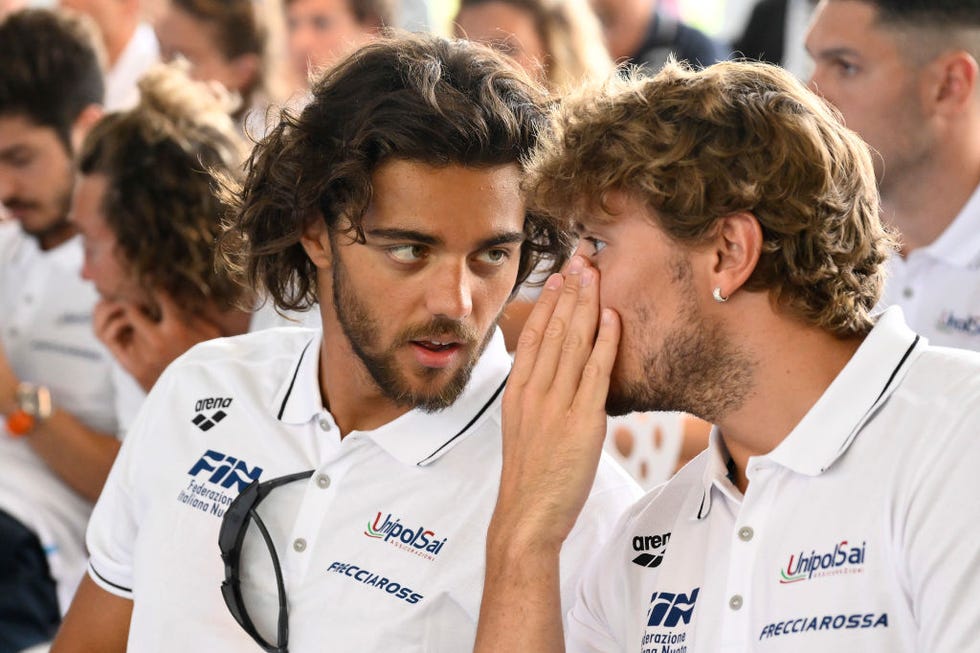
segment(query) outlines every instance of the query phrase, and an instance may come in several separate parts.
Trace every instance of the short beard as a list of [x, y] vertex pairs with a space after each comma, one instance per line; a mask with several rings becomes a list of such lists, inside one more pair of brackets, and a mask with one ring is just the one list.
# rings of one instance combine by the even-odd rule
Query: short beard
[[[708, 322], [694, 303], [689, 263], [675, 262], [675, 280], [683, 286], [681, 291], [689, 299], [678, 316], [678, 324], [665, 336], [660, 351], [642, 351], [642, 379], [612, 380], [606, 406], [607, 413], [614, 416], [640, 411], [681, 411], [712, 422], [742, 406], [750, 391], [754, 365], [748, 355], [729, 340], [719, 324]], [[651, 316], [639, 315], [634, 323], [638, 329], [652, 322]]]
[[[368, 349], [378, 345], [378, 321], [374, 319], [349, 284], [343, 264], [335, 256], [332, 267], [332, 284], [334, 308], [343, 331], [350, 345], [383, 395], [397, 405], [419, 409], [425, 412], [436, 412], [449, 407], [457, 400], [467, 385], [474, 367], [493, 336], [493, 327], [485, 334], [468, 359], [439, 389], [433, 392], [416, 391], [398, 368], [395, 355], [401, 344], [435, 334], [450, 335], [461, 343], [469, 344], [477, 341], [478, 334], [456, 321], [443, 317], [435, 318], [427, 324], [411, 327], [395, 337], [389, 350], [371, 354]], [[422, 368], [425, 382], [434, 382], [446, 372], [440, 369]]]

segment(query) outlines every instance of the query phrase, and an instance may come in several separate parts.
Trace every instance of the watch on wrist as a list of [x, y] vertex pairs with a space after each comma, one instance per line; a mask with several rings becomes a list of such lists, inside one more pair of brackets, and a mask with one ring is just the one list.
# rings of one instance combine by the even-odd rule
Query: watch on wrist
[[6, 425], [8, 432], [15, 437], [24, 436], [31, 432], [39, 421], [47, 419], [51, 414], [53, 409], [49, 390], [46, 386], [27, 383], [21, 383], [17, 385], [15, 401], [16, 399], [17, 409], [7, 416]]

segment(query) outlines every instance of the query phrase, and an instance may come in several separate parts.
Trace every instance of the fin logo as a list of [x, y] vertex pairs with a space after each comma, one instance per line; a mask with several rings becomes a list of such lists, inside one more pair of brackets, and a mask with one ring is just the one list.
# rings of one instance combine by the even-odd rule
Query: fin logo
[[[205, 433], [228, 415], [223, 409], [229, 408], [232, 402], [232, 398], [213, 397], [198, 400], [195, 404], [195, 415], [191, 420], [193, 424]], [[215, 412], [209, 412], [217, 408]]]
[[263, 469], [257, 466], [250, 469], [244, 461], [213, 450], [207, 450], [189, 470], [188, 475], [197, 478], [202, 472], [211, 473], [206, 480], [210, 483], [220, 485], [220, 487], [228, 489], [237, 484], [239, 493], [252, 482], [260, 479]]
[[632, 559], [633, 563], [642, 567], [653, 568], [659, 567], [662, 562], [671, 534], [669, 532], [664, 534], [649, 536], [643, 536], [639, 535], [632, 538], [632, 547], [635, 552], [640, 552], [640, 555]]
[[682, 623], [688, 625], [691, 619], [700, 588], [696, 588], [687, 594], [664, 592], [656, 592], [651, 596], [647, 627], [655, 627], [673, 628]]

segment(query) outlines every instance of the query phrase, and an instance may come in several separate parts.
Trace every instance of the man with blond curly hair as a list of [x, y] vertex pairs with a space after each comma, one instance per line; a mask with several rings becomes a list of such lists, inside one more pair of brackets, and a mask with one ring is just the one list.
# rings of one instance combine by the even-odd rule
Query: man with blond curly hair
[[[900, 307], [874, 315], [893, 239], [881, 224], [872, 162], [866, 144], [841, 124], [835, 112], [783, 70], [764, 64], [722, 63], [698, 73], [673, 64], [652, 79], [632, 79], [564, 104], [553, 136], [539, 147], [529, 175], [533, 206], [575, 222], [581, 238], [577, 253], [564, 273], [552, 276], [526, 326], [504, 399], [504, 460], [499, 501], [488, 534], [487, 579], [476, 651], [581, 651], [975, 651], [980, 569], [974, 522], [963, 513], [980, 490], [980, 354], [932, 346], [906, 326]], [[685, 410], [715, 423], [709, 449], [627, 512], [589, 565], [563, 633], [555, 588], [558, 550], [592, 481], [607, 414], [656, 409]]]

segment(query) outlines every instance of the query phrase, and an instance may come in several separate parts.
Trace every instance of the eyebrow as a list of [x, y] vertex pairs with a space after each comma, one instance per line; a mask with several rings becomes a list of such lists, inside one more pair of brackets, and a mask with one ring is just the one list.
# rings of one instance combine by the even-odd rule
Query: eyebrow
[[[443, 240], [430, 234], [419, 231], [408, 229], [388, 228], [390, 229], [371, 229], [364, 232], [368, 236], [384, 240], [395, 241], [409, 241], [432, 246], [437, 246], [443, 244]], [[527, 236], [522, 232], [502, 232], [484, 239], [477, 244], [476, 250], [482, 250], [506, 244], [522, 244]]]
[[19, 155], [30, 154], [33, 150], [27, 145], [22, 143], [18, 143], [0, 151], [0, 160], [9, 160], [15, 158]]
[[831, 58], [835, 58], [843, 56], [858, 57], [860, 56], [858, 52], [851, 48], [845, 47], [835, 47], [825, 48], [815, 52], [810, 48], [805, 45], [805, 49], [812, 58], [819, 58], [824, 59]]

